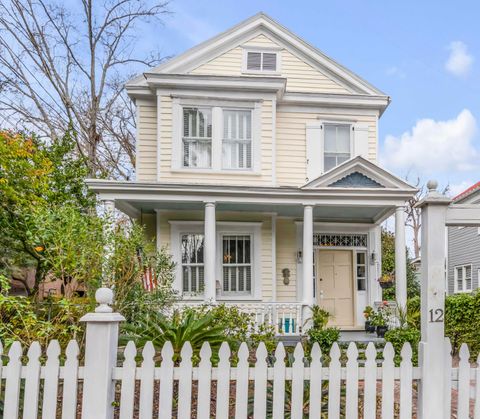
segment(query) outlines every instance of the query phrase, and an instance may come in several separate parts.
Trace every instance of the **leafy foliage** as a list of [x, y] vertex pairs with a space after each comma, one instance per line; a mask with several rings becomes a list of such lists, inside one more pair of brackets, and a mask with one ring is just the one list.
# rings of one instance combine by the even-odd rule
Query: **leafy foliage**
[[[395, 270], [395, 238], [394, 233], [382, 228], [381, 236], [382, 252], [382, 276], [392, 274]], [[420, 294], [420, 285], [417, 279], [415, 270], [411, 261], [409, 254], [409, 250], [407, 247], [407, 297], [411, 298]], [[395, 300], [395, 284], [392, 288], [383, 289], [383, 299], [388, 300]]]
[[334, 342], [338, 341], [340, 334], [339, 328], [333, 327], [327, 327], [328, 322], [332, 315], [326, 310], [317, 305], [314, 305], [310, 307], [312, 315], [310, 319], [312, 323], [311, 327], [307, 330], [308, 344], [307, 350], [311, 348], [316, 341], [319, 345], [323, 354], [328, 355]]
[[180, 353], [184, 344], [189, 341], [192, 346], [194, 362], [199, 360], [199, 353], [202, 345], [205, 341], [209, 342], [213, 353], [217, 353], [222, 342], [229, 340], [228, 336], [225, 336], [223, 327], [216, 322], [214, 316], [209, 313], [201, 316], [193, 310], [183, 312], [175, 311], [171, 317], [160, 313], [152, 313], [147, 317], [138, 319], [135, 323], [123, 325], [122, 331], [121, 342], [125, 343], [129, 340], [133, 340], [138, 347], [142, 347], [150, 340], [158, 350], [168, 341], [172, 343], [174, 350], [174, 362], [180, 361]]
[[415, 365], [418, 364], [418, 344], [419, 344], [421, 335], [419, 330], [410, 326], [405, 328], [398, 328], [390, 330], [386, 332], [384, 337], [386, 342], [391, 342], [395, 351], [395, 355], [394, 360], [396, 365], [399, 366], [400, 364], [401, 358], [400, 354], [404, 344], [406, 342], [410, 343], [412, 350], [412, 361]]

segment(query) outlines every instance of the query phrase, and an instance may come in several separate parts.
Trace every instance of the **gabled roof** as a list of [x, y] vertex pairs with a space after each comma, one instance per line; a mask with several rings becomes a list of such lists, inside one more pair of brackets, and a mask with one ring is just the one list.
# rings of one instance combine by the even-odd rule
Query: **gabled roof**
[[[263, 33], [311, 64], [325, 74], [345, 87], [354, 94], [378, 96], [386, 96], [383, 92], [337, 62], [327, 56], [319, 50], [302, 39], [262, 12], [260, 12], [220, 34], [192, 48], [149, 71], [151, 73], [185, 74], [202, 64], [241, 44], [256, 35]], [[128, 87], [145, 85], [145, 76], [141, 75], [127, 82]]]
[[479, 181], [462, 192], [453, 198], [452, 202], [455, 203], [459, 203], [468, 200], [468, 202], [474, 202], [476, 196], [478, 195], [480, 199], [480, 181]]
[[412, 192], [413, 195], [417, 190], [412, 186], [403, 180], [361, 156], [358, 156], [341, 164], [321, 175], [315, 179], [302, 186], [301, 189], [337, 189], [341, 188], [360, 189], [398, 189]]

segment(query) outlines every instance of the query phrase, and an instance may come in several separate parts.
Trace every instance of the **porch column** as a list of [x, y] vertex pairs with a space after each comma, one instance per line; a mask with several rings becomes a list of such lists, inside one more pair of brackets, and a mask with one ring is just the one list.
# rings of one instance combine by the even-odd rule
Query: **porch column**
[[314, 304], [313, 289], [314, 284], [313, 283], [313, 206], [309, 205], [304, 205], [303, 232], [303, 248], [302, 252], [303, 264], [302, 301], [303, 309], [303, 321], [310, 317], [310, 306]]
[[204, 278], [205, 282], [204, 289], [204, 297], [205, 301], [214, 303], [216, 299], [215, 259], [216, 251], [216, 225], [215, 202], [205, 202], [204, 241]]
[[405, 230], [404, 207], [397, 207], [395, 213], [395, 285], [396, 295], [395, 295], [398, 306], [404, 308], [406, 307], [407, 297], [406, 263], [406, 251]]
[[114, 286], [112, 273], [110, 271], [110, 260], [113, 254], [113, 243], [111, 235], [114, 231], [115, 225], [115, 200], [104, 200], [103, 202], [105, 223], [103, 231], [104, 236], [106, 240], [105, 249], [105, 255], [103, 264], [102, 285], [104, 287], [109, 287], [113, 289]]

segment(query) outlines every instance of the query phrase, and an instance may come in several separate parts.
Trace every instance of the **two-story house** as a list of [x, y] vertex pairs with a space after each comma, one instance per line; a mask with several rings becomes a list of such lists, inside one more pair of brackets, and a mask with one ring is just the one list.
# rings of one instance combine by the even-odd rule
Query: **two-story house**
[[90, 186], [106, 204], [142, 221], [159, 247], [167, 246], [176, 264], [175, 288], [179, 290], [186, 302], [226, 302], [246, 308], [256, 308], [286, 330], [285, 319], [299, 329], [311, 304], [318, 303], [334, 314], [333, 323], [345, 329], [363, 325], [362, 309], [382, 299], [378, 281], [381, 263], [380, 225], [388, 216], [396, 215], [397, 261], [397, 300], [403, 305], [406, 299], [404, 204], [416, 191], [412, 186], [378, 166], [378, 122], [389, 103], [389, 97], [264, 14], [260, 13], [130, 81], [126, 88], [137, 109], [137, 140], [136, 181], [91, 180]]
[[[448, 227], [448, 250], [447, 273], [447, 290], [449, 294], [467, 292], [472, 292], [480, 287], [480, 228], [476, 227]], [[475, 204], [480, 206], [480, 181], [473, 185], [452, 199], [453, 205], [460, 204]]]

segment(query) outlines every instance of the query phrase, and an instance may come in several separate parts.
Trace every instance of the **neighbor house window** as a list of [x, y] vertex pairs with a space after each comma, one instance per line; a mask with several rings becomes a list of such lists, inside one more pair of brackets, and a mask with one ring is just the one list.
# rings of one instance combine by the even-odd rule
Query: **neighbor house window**
[[181, 237], [181, 249], [182, 271], [183, 292], [189, 294], [202, 293], [204, 289], [204, 234], [183, 234]]
[[329, 124], [325, 124], [324, 141], [324, 170], [327, 171], [350, 159], [351, 155], [351, 125]]
[[455, 292], [468, 292], [472, 291], [472, 265], [464, 265], [462, 266], [458, 266], [454, 268]]
[[223, 294], [242, 294], [247, 295], [251, 294], [252, 288], [252, 256], [251, 235], [225, 235], [222, 240], [223, 252], [222, 268], [223, 270]]
[[356, 268], [357, 290], [360, 291], [365, 291], [366, 289], [366, 276], [367, 272], [366, 257], [366, 252], [357, 252], [356, 255]]
[[246, 63], [246, 67], [247, 71], [254, 71], [277, 72], [277, 52], [260, 52], [248, 51], [247, 54]]
[[195, 168], [211, 168], [212, 140], [212, 114], [211, 109], [205, 108], [183, 108], [183, 166]]
[[222, 152], [223, 168], [228, 169], [250, 169], [252, 166], [252, 112], [249, 110], [223, 110], [223, 135]]

